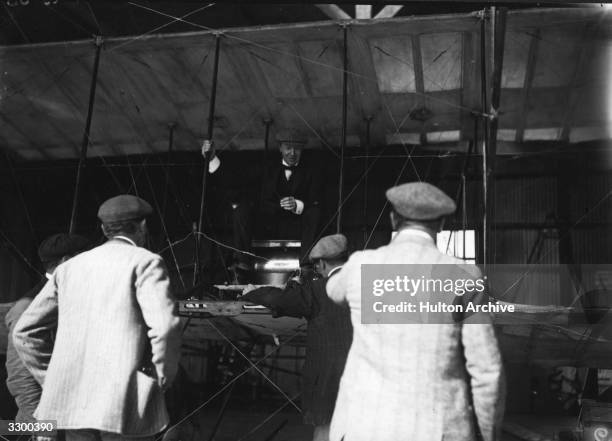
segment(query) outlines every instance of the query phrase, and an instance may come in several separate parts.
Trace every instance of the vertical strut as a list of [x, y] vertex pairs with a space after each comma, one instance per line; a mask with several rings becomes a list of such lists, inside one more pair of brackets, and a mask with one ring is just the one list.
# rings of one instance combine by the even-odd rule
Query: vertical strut
[[[202, 185], [201, 190], [200, 207], [195, 242], [196, 247], [195, 252], [194, 281], [194, 286], [200, 282], [201, 272], [200, 256], [201, 250], [201, 237], [205, 206], [205, 201], [206, 189], [209, 161], [209, 156], [205, 154], [203, 164]], [[216, 34], [213, 73], [211, 92], [209, 107], [207, 134], [207, 139], [212, 141], [213, 137], [215, 108], [218, 77], [218, 72], [220, 49], [220, 42], [221, 34]]]
[[161, 216], [165, 219], [165, 215], [167, 206], [168, 190], [170, 178], [170, 165], [172, 157], [173, 148], [174, 140], [174, 131], [176, 127], [176, 122], [172, 122], [168, 124], [169, 133], [168, 142], [168, 148], [166, 161], [165, 174], [165, 182]]
[[364, 248], [367, 242], [368, 232], [368, 222], [367, 218], [368, 208], [368, 178], [369, 160], [371, 137], [371, 125], [373, 117], [369, 115], [366, 119], [365, 159], [364, 170], [364, 184], [363, 207], [362, 215], [364, 224], [363, 223], [363, 227], [364, 239], [363, 246]]
[[336, 233], [340, 233], [342, 229], [342, 210], [343, 196], [344, 174], [344, 156], [346, 144], [347, 130], [347, 113], [348, 77], [348, 53], [347, 30], [347, 26], [343, 24], [343, 85], [342, 108], [342, 132], [341, 137], [340, 160], [338, 192], [338, 205], [337, 218]]
[[86, 164], [90, 133], [97, 83], [100, 56], [103, 40], [101, 36], [96, 36], [94, 42], [96, 47], [95, 54], [92, 78], [90, 85], [90, 89], [88, 105], [88, 110], [85, 127], [82, 140], [80, 156], [77, 168], [76, 180], [69, 229], [69, 233], [74, 233], [76, 227], [77, 213], [83, 169]]

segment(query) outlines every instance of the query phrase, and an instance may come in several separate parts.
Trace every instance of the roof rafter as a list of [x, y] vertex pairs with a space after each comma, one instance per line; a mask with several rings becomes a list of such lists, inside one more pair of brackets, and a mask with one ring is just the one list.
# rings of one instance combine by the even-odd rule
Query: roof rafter
[[403, 5], [387, 5], [374, 17], [375, 19], [390, 18], [394, 17], [403, 7]]
[[330, 18], [334, 20], [348, 20], [353, 19], [349, 15], [336, 4], [316, 4], [315, 6], [318, 8]]

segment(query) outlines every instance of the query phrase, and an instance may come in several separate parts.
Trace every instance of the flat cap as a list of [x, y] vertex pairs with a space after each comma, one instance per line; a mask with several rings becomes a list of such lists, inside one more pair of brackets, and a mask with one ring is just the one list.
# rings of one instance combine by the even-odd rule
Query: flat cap
[[286, 130], [281, 130], [277, 132], [276, 139], [280, 145], [280, 143], [300, 144], [303, 145], [307, 144], [308, 140], [307, 136], [302, 132], [298, 130], [292, 129]]
[[63, 256], [71, 256], [91, 248], [91, 242], [86, 238], [82, 236], [74, 234], [55, 234], [45, 239], [40, 245], [38, 251], [39, 258], [43, 262], [52, 262], [60, 260]]
[[341, 234], [336, 234], [322, 237], [314, 246], [309, 254], [309, 259], [313, 261], [319, 259], [328, 259], [340, 257], [342, 255], [347, 252], [347, 238]]
[[422, 182], [411, 182], [390, 188], [386, 192], [386, 197], [397, 213], [406, 218], [412, 220], [434, 220], [454, 213], [456, 209], [456, 205], [454, 201], [440, 189], [430, 184]]
[[137, 196], [124, 194], [109, 199], [102, 204], [98, 211], [98, 217], [103, 223], [107, 223], [137, 219], [143, 218], [152, 214], [153, 210], [150, 204]]

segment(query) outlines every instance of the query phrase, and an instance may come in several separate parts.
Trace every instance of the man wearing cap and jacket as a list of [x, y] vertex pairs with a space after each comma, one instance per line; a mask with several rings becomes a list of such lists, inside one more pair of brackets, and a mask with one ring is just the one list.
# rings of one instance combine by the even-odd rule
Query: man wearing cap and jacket
[[[323, 183], [321, 171], [315, 164], [302, 157], [302, 151], [308, 140], [303, 134], [296, 130], [282, 130], [276, 136], [281, 157], [267, 164], [262, 177], [260, 201], [256, 208], [244, 200], [233, 203], [234, 217], [233, 225], [236, 249], [249, 250], [251, 246], [252, 227], [255, 223], [270, 239], [300, 239], [303, 258], [307, 255], [317, 236], [321, 218], [321, 197], [323, 193]], [[221, 161], [213, 152], [208, 171], [215, 174], [221, 165]], [[212, 150], [212, 142], [205, 141], [202, 148], [204, 155]], [[255, 213], [256, 222], [252, 221]]]
[[[327, 290], [329, 297], [336, 302], [348, 302], [354, 331], [353, 340], [342, 379], [330, 431], [330, 441], [395, 441], [399, 440], [422, 441], [472, 441], [479, 439], [486, 441], [499, 440], [504, 404], [504, 377], [501, 357], [490, 316], [486, 314], [475, 314], [462, 321], [449, 316], [445, 322], [400, 324], [362, 324], [361, 272], [363, 264], [427, 264], [436, 270], [436, 279], [456, 279], [458, 274], [474, 279], [481, 277], [477, 267], [441, 253], [435, 245], [436, 234], [441, 228], [443, 218], [455, 211], [455, 202], [433, 185], [417, 182], [393, 187], [385, 193], [392, 206], [391, 223], [398, 233], [389, 244], [374, 250], [366, 250], [354, 253], [339, 273], [328, 281]], [[406, 271], [418, 271], [418, 266], [408, 266]], [[427, 292], [417, 292], [419, 298], [427, 298]]]
[[[65, 430], [66, 440], [117, 440], [137, 437], [143, 440], [150, 439], [166, 427], [168, 419], [163, 393], [172, 381], [177, 371], [180, 346], [179, 318], [174, 314], [174, 300], [171, 295], [167, 270], [161, 257], [143, 248], [147, 238], [146, 217], [152, 213], [151, 206], [145, 201], [132, 195], [121, 195], [103, 202], [98, 213], [107, 242], [58, 266], [51, 278], [16, 324], [13, 336], [15, 347], [26, 366], [43, 388], [40, 403], [34, 415], [38, 420], [56, 420], [58, 429]], [[53, 346], [46, 336], [50, 330], [57, 330]]]
[[14, 421], [21, 422], [30, 422], [35, 421], [33, 414], [39, 402], [42, 389], [38, 383], [23, 364], [16, 351], [12, 341], [11, 335], [18, 320], [31, 303], [34, 297], [41, 291], [48, 279], [50, 279], [56, 267], [73, 256], [91, 247], [89, 240], [81, 236], [73, 234], [56, 234], [45, 239], [40, 245], [38, 251], [39, 258], [43, 264], [46, 276], [15, 303], [5, 316], [5, 321], [9, 334], [7, 345], [7, 356], [6, 360], [7, 378], [6, 383], [9, 391], [16, 401], [18, 411]]
[[249, 286], [241, 299], [266, 306], [272, 310], [275, 316], [305, 317], [308, 321], [306, 357], [302, 377], [302, 403], [304, 423], [315, 425], [313, 441], [329, 441], [329, 427], [336, 399], [340, 379], [351, 343], [352, 333], [349, 311], [346, 305], [337, 305], [328, 298], [325, 291], [326, 282], [340, 270], [346, 259], [347, 247], [347, 239], [342, 233], [324, 237], [316, 243], [309, 255], [310, 260], [314, 262], [317, 272], [324, 277], [316, 280], [309, 280], [302, 284], [290, 281], [284, 289], [266, 287], [252, 290]]

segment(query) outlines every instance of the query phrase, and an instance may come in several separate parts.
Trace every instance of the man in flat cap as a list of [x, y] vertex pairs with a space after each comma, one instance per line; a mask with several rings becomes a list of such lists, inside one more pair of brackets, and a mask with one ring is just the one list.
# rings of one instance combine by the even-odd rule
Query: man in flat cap
[[[266, 236], [271, 239], [300, 239], [303, 259], [307, 254], [317, 237], [321, 216], [320, 198], [323, 192], [323, 184], [321, 170], [302, 156], [302, 151], [308, 140], [304, 134], [296, 130], [281, 130], [276, 137], [279, 147], [280, 157], [267, 164], [262, 175], [260, 199], [258, 204], [243, 199], [234, 201], [232, 205], [234, 214], [233, 226], [235, 247], [241, 250], [250, 250], [253, 226], [257, 234]], [[213, 152], [208, 171], [215, 174], [221, 165], [220, 159], [215, 155], [210, 141], [204, 141], [202, 153]], [[235, 256], [240, 263], [246, 263], [242, 253]]]
[[39, 384], [30, 373], [22, 362], [13, 344], [11, 336], [17, 322], [37, 294], [41, 291], [48, 279], [50, 279], [57, 266], [83, 251], [88, 249], [92, 246], [89, 240], [81, 236], [73, 234], [56, 234], [45, 239], [39, 246], [38, 254], [47, 276], [42, 279], [11, 307], [4, 318], [9, 334], [7, 345], [7, 356], [6, 360], [7, 378], [6, 382], [8, 390], [14, 398], [17, 405], [18, 411], [14, 419], [18, 422], [30, 422], [35, 421], [33, 414], [39, 402], [42, 390]]
[[[25, 365], [43, 388], [40, 403], [34, 415], [38, 420], [56, 420], [58, 429], [65, 429], [66, 440], [117, 440], [135, 437], [151, 439], [167, 425], [168, 419], [163, 393], [176, 375], [180, 346], [179, 318], [174, 314], [174, 300], [171, 295], [167, 270], [161, 257], [143, 248], [147, 238], [146, 218], [153, 211], [146, 201], [131, 195], [121, 195], [105, 201], [97, 211], [107, 242], [58, 266], [51, 278], [17, 323], [13, 335], [14, 344]], [[53, 346], [45, 337], [47, 330], [57, 330]]]
[[347, 239], [342, 233], [320, 238], [308, 256], [322, 278], [306, 281], [303, 285], [290, 280], [285, 289], [267, 287], [251, 290], [249, 286], [241, 299], [266, 306], [277, 316], [305, 317], [308, 321], [306, 358], [302, 375], [302, 404], [305, 423], [315, 425], [313, 441], [329, 441], [329, 426], [336, 399], [340, 379], [351, 343], [352, 331], [348, 307], [344, 305], [337, 305], [328, 298], [325, 291], [326, 282], [340, 270], [347, 257]]
[[[388, 245], [372, 250], [366, 250], [354, 253], [340, 272], [328, 281], [327, 293], [335, 302], [348, 302], [355, 334], [341, 382], [330, 431], [330, 441], [393, 441], [400, 440], [423, 441], [439, 440], [470, 441], [478, 439], [489, 441], [498, 440], [503, 412], [504, 377], [501, 356], [489, 314], [473, 315], [462, 321], [450, 313], [436, 324], [426, 321], [407, 324], [363, 324], [361, 273], [363, 264], [407, 264], [405, 271], [413, 278], [421, 277], [418, 263], [428, 265], [437, 280], [455, 280], [459, 277], [474, 279], [481, 277], [478, 268], [438, 251], [435, 240], [444, 218], [455, 211], [455, 203], [441, 190], [427, 183], [415, 182], [393, 187], [385, 193], [392, 206], [391, 222], [397, 234]], [[430, 294], [422, 289], [416, 289], [416, 298], [427, 300]]]

